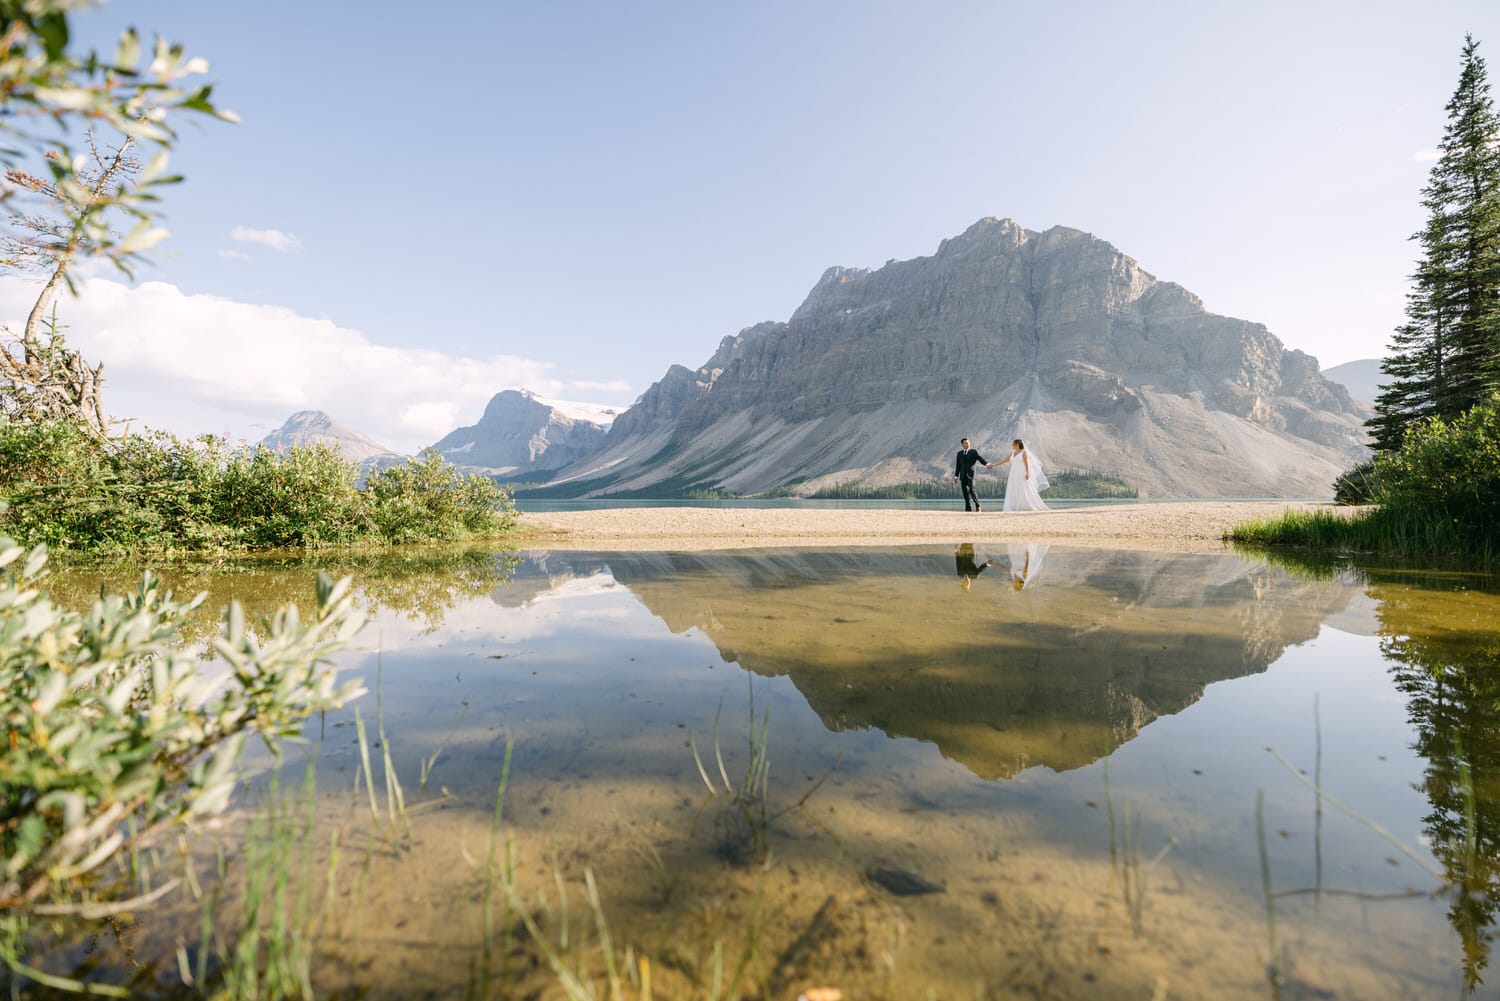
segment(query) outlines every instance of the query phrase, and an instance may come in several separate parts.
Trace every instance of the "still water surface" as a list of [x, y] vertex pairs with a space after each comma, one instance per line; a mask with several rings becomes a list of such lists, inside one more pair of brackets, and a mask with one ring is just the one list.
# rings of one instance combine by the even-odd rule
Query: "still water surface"
[[[786, 549], [698, 554], [539, 552], [354, 568], [373, 619], [342, 663], [380, 693], [384, 731], [411, 813], [386, 851], [356, 850], [351, 790], [361, 766], [351, 707], [311, 728], [315, 758], [323, 829], [344, 831], [345, 857], [313, 975], [321, 990], [367, 989], [373, 997], [566, 996], [533, 938], [521, 935], [490, 956], [484, 892], [496, 792], [511, 747], [501, 832], [513, 855], [517, 898], [565, 964], [606, 981], [585, 882], [592, 877], [628, 997], [648, 968], [654, 997], [675, 997], [743, 995], [790, 998], [812, 987], [838, 987], [850, 998], [1422, 998], [1493, 994], [1500, 976], [1492, 967], [1500, 810], [1500, 587], [1491, 579], [1385, 570], [1299, 571], [1238, 554], [1201, 555], [985, 544], [891, 549]], [[306, 566], [183, 573], [183, 588], [209, 587], [214, 601], [311, 591]], [[75, 570], [54, 583], [60, 598], [98, 588], [97, 574]], [[182, 932], [144, 923], [137, 949]], [[358, 705], [373, 730], [373, 693]]]

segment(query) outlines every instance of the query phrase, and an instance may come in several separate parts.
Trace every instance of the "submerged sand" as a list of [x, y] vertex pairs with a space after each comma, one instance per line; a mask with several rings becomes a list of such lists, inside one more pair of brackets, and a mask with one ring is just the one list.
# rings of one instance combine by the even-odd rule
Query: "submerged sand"
[[941, 510], [675, 507], [524, 513], [521, 519], [523, 546], [562, 546], [606, 550], [688, 550], [799, 546], [886, 546], [932, 542], [981, 541], [1073, 542], [1082, 545], [1182, 551], [1213, 551], [1221, 548], [1229, 531], [1238, 524], [1282, 515], [1285, 511], [1351, 510], [1309, 501], [1204, 501], [1093, 506], [1040, 512], [1021, 512]]

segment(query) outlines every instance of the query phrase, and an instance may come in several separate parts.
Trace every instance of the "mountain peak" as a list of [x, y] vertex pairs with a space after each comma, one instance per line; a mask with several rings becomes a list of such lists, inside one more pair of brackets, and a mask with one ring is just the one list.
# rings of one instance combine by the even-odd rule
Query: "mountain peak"
[[941, 257], [949, 254], [960, 253], [979, 247], [991, 248], [1000, 251], [1014, 249], [1026, 243], [1037, 234], [1027, 230], [1010, 218], [985, 217], [977, 221], [957, 236], [945, 239], [939, 245], [937, 256]]
[[290, 415], [284, 423], [281, 430], [316, 427], [335, 428], [342, 430], [342, 426], [337, 424], [329, 414], [320, 410], [301, 410]]
[[541, 402], [528, 390], [506, 389], [494, 394], [486, 405], [481, 421], [495, 418], [501, 414], [514, 411], [535, 412], [539, 414], [552, 409]]
[[[462, 466], [514, 478], [549, 472], [578, 459], [602, 442], [606, 431], [597, 421], [570, 416], [563, 408], [576, 406], [588, 410], [588, 405], [557, 404], [525, 388], [500, 390], [489, 400], [479, 421], [474, 425], [459, 428], [446, 435], [433, 446], [448, 460]], [[595, 411], [613, 416], [613, 410], [594, 406]]]
[[277, 450], [321, 444], [330, 446], [341, 452], [348, 461], [363, 464], [379, 461], [396, 461], [406, 457], [362, 433], [346, 427], [321, 410], [302, 410], [294, 413], [276, 430], [267, 435], [261, 442], [263, 446]]

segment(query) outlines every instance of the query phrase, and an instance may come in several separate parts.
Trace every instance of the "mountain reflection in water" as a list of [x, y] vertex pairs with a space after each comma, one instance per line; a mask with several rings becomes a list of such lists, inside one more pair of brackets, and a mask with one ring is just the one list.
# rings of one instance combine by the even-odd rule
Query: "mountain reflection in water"
[[[712, 640], [724, 659], [762, 676], [788, 676], [830, 730], [869, 728], [926, 741], [986, 780], [1011, 776], [1038, 764], [1060, 772], [1086, 765], [1132, 738], [1150, 721], [1193, 704], [1209, 683], [1264, 671], [1287, 648], [1315, 637], [1323, 620], [1345, 608], [1353, 592], [1346, 586], [1294, 576], [1234, 557], [1012, 545], [968, 591], [953, 586], [953, 562], [929, 549], [838, 552], [814, 550], [535, 556], [495, 598], [510, 605], [573, 577], [608, 571], [675, 632], [698, 629]], [[956, 559], [984, 562], [961, 543]]]

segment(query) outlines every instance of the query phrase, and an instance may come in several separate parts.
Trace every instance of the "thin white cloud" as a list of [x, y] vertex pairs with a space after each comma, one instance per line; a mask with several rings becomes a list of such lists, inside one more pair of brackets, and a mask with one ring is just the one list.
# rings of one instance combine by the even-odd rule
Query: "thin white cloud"
[[302, 244], [299, 238], [292, 234], [273, 229], [260, 229], [238, 226], [231, 231], [230, 236], [233, 241], [261, 245], [280, 253], [287, 254], [301, 253]]
[[1433, 149], [1423, 149], [1415, 152], [1412, 156], [1413, 161], [1418, 162], [1433, 162], [1440, 158], [1441, 154], [1439, 150]]
[[234, 260], [250, 261], [254, 258], [245, 252], [233, 249], [221, 249], [216, 252], [219, 257]]
[[[526, 388], [548, 397], [571, 398], [581, 387], [557, 374], [550, 362], [518, 356], [459, 357], [434, 350], [373, 344], [362, 332], [275, 306], [251, 304], [205, 294], [187, 294], [172, 284], [150, 281], [133, 288], [112, 279], [92, 277], [81, 282], [79, 297], [62, 299], [59, 310], [70, 341], [87, 359], [105, 362], [105, 402], [110, 412], [186, 436], [209, 432], [258, 439], [296, 410], [317, 409], [393, 448], [409, 453], [433, 443], [454, 428], [476, 423], [489, 399], [500, 390]], [[17, 282], [0, 284], [0, 317], [16, 330], [37, 291], [33, 283]]]

